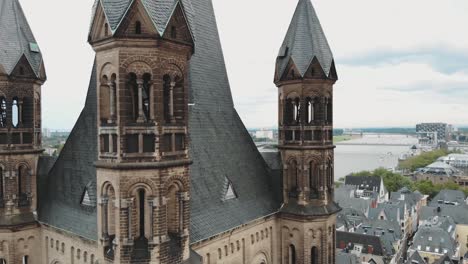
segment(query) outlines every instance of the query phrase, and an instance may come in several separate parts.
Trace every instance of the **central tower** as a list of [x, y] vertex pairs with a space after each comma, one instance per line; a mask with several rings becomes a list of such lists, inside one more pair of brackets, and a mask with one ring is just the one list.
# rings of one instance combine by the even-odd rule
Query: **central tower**
[[295, 264], [311, 263], [316, 264], [335, 263], [335, 231], [336, 213], [341, 209], [333, 202], [334, 182], [333, 108], [333, 86], [337, 79], [333, 56], [312, 4], [309, 0], [300, 0], [276, 61], [275, 83], [279, 91], [279, 145], [283, 166], [283, 205], [280, 211], [281, 231], [281, 249], [282, 263]]
[[99, 157], [96, 164], [97, 172], [99, 253], [106, 263], [185, 263], [189, 258], [189, 218], [190, 192], [188, 144], [188, 64], [194, 49], [193, 38], [182, 1], [160, 1], [134, 0], [117, 3], [106, 1], [96, 1], [89, 41], [96, 53], [97, 89], [96, 99], [98, 103]]

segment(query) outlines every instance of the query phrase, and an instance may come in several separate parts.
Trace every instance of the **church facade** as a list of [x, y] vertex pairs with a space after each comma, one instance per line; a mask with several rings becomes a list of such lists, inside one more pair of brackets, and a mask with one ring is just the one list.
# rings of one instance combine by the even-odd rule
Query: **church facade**
[[300, 0], [277, 58], [273, 81], [278, 88], [279, 138], [278, 151], [264, 155], [260, 154], [234, 108], [211, 0], [96, 0], [93, 6], [88, 41], [95, 53], [86, 103], [59, 157], [42, 156], [41, 139], [41, 87], [47, 79], [42, 55], [18, 0], [0, 0], [0, 264], [150, 263], [172, 264], [177, 263], [276, 264], [335, 263], [335, 221], [340, 208], [334, 202], [333, 87], [338, 78], [332, 53], [310, 0]]

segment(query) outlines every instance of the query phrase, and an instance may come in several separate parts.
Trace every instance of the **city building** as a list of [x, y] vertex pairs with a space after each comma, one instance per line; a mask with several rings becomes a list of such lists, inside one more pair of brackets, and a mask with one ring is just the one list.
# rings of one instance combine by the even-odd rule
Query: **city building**
[[337, 242], [336, 246], [338, 251], [352, 254], [358, 257], [361, 262], [364, 263], [383, 264], [390, 263], [390, 259], [392, 259], [392, 252], [387, 252], [380, 237], [372, 235], [337, 231], [336, 238]]
[[416, 132], [418, 135], [419, 141], [421, 145], [428, 145], [428, 144], [436, 146], [441, 142], [448, 142], [450, 138], [450, 130], [448, 124], [444, 123], [421, 123], [416, 125]]
[[428, 180], [435, 184], [442, 184], [455, 181], [455, 177], [461, 176], [461, 172], [454, 167], [444, 162], [440, 161], [437, 161], [423, 168], [419, 169], [414, 175], [415, 180], [420, 181], [424, 180]]
[[456, 239], [456, 225], [452, 217], [446, 216], [441, 217], [437, 216], [430, 219], [420, 226], [413, 239], [413, 243], [409, 249], [410, 253], [418, 251], [427, 263], [433, 263], [445, 255], [447, 255], [454, 259], [459, 259], [460, 251]]
[[[234, 108], [211, 0], [132, 0], [94, 1], [88, 40], [96, 54], [85, 105], [59, 157], [41, 156], [41, 86], [46, 79], [42, 55], [27, 22], [18, 0], [3, 0], [0, 9], [0, 185], [0, 263], [44, 264], [105, 263], [156, 263], [160, 264], [217, 263], [233, 264], [336, 263], [336, 215], [341, 209], [334, 201], [334, 148], [332, 140], [333, 122], [333, 87], [337, 77], [333, 55], [310, 0], [300, 0], [277, 58], [274, 80], [279, 92], [279, 159], [264, 161]], [[375, 250], [366, 246], [367, 255], [385, 257], [378, 237], [374, 237]]]
[[421, 256], [418, 251], [416, 251], [403, 263], [406, 264], [428, 264]]
[[351, 186], [355, 188], [355, 194], [356, 198], [365, 198], [363, 199], [372, 198], [373, 196], [377, 197], [377, 202], [382, 203], [389, 200], [388, 193], [381, 177], [367, 176], [358, 176], [348, 175], [345, 179], [345, 186]]
[[411, 192], [408, 188], [404, 187], [397, 192], [392, 192], [390, 196], [390, 201], [395, 202], [401, 202], [405, 204], [406, 209], [408, 212], [408, 216], [406, 220], [406, 233], [410, 236], [415, 233], [418, 227], [419, 223], [419, 216], [421, 212], [421, 208], [427, 205], [427, 201], [428, 195], [422, 195], [419, 191]]

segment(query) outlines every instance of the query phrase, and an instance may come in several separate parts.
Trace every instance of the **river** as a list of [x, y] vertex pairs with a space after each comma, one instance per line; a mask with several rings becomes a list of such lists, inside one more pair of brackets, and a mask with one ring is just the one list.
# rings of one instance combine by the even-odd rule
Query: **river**
[[348, 141], [342, 144], [338, 144], [335, 150], [335, 179], [337, 180], [351, 173], [366, 170], [373, 170], [380, 167], [389, 168], [393, 168], [397, 166], [400, 155], [409, 151], [411, 146], [416, 143], [417, 140], [413, 138], [409, 138], [404, 135], [380, 135], [368, 134], [370, 135], [365, 135], [361, 138]]

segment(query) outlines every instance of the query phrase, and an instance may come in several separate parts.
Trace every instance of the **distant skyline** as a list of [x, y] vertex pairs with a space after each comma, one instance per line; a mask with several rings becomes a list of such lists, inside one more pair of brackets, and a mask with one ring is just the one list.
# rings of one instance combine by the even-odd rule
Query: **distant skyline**
[[[338, 0], [312, 0], [335, 57], [339, 79], [335, 87], [335, 127], [410, 127], [420, 122], [443, 122], [459, 125], [468, 124], [468, 34], [463, 34], [468, 24], [468, 0], [455, 0], [443, 2], [435, 0], [391, 1], [359, 0], [352, 1]], [[275, 60], [298, 0], [239, 0], [235, 1], [213, 0], [229, 78], [236, 108], [247, 127], [274, 127], [277, 122], [277, 90], [273, 82]], [[43, 88], [43, 127], [58, 129], [71, 129], [83, 108], [94, 56], [94, 52], [86, 41], [89, 27], [91, 7], [95, 0], [70, 0], [54, 1], [20, 0], [27, 17], [44, 56], [48, 79]]]

